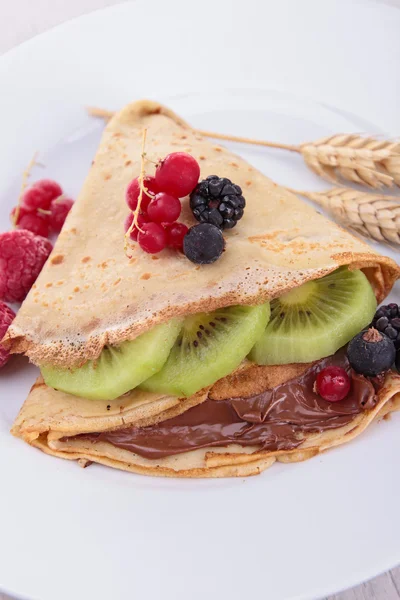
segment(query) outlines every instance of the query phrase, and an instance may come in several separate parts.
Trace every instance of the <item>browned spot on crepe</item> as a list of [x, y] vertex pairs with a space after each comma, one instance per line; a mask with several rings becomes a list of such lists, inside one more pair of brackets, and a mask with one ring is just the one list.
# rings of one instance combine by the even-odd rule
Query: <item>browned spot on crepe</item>
[[48, 288], [52, 287], [53, 283], [52, 285], [52, 282], [47, 282], [49, 283], [46, 283], [45, 287]]
[[152, 277], [151, 273], [144, 273], [140, 278], [140, 279], [145, 280], [147, 280], [151, 278]]
[[90, 261], [91, 259], [91, 257], [89, 256], [84, 256], [86, 257], [82, 258], [82, 262], [81, 260], [82, 263], [86, 263]]
[[121, 282], [121, 278], [119, 278], [115, 281], [114, 281], [113, 285], [115, 286], [119, 284]]
[[132, 164], [132, 161], [130, 160], [128, 160], [125, 162], [125, 166], [128, 166]]
[[64, 256], [60, 254], [51, 258], [51, 264], [56, 265], [63, 263], [64, 259]]
[[73, 291], [75, 292], [79, 292], [80, 290], [79, 286], [76, 286]]

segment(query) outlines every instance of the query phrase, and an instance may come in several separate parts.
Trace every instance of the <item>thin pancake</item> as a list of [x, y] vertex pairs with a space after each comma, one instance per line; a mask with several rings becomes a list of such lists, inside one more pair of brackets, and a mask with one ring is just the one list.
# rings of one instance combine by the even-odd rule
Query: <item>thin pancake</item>
[[[37, 400], [46, 400], [51, 404], [55, 391], [45, 387], [34, 389], [22, 409], [12, 431], [16, 435], [45, 452], [57, 457], [86, 462], [95, 462], [128, 471], [149, 475], [176, 477], [216, 477], [256, 475], [276, 462], [295, 462], [308, 459], [332, 447], [348, 442], [362, 433], [373, 420], [400, 408], [400, 375], [389, 372], [381, 389], [375, 407], [356, 415], [352, 421], [343, 427], [305, 435], [305, 441], [295, 450], [269, 451], [260, 451], [255, 447], [244, 447], [234, 444], [218, 448], [206, 448], [154, 460], [148, 459], [105, 442], [93, 443], [81, 438], [62, 440], [68, 431], [69, 415], [59, 415], [58, 426], [64, 429], [56, 429], [55, 422], [49, 422], [46, 415], [44, 421], [36, 414]], [[156, 422], [166, 420], [195, 405], [197, 400], [185, 399], [181, 404], [146, 419], [133, 420], [130, 414], [122, 427], [134, 422], [138, 426], [146, 426]], [[283, 367], [279, 367], [279, 380], [283, 382], [294, 376], [296, 370], [300, 375], [304, 370], [304, 365], [290, 365], [285, 378], [283, 374]], [[264, 382], [276, 379], [275, 367], [264, 367]], [[32, 415], [30, 409], [33, 405], [34, 410]], [[34, 397], [35, 389], [38, 396]], [[201, 401], [207, 397], [206, 393]]]
[[[158, 103], [143, 101], [131, 104], [115, 115], [107, 126], [92, 167], [78, 199], [60, 235], [50, 258], [7, 333], [5, 340], [12, 352], [26, 353], [33, 362], [72, 366], [98, 356], [105, 344], [119, 344], [174, 316], [206, 311], [230, 305], [261, 303], [309, 280], [318, 278], [345, 264], [364, 270], [374, 287], [378, 301], [387, 295], [400, 271], [392, 260], [377, 254], [368, 246], [274, 183], [239, 157], [197, 134], [176, 115]], [[188, 151], [200, 161], [202, 178], [214, 173], [229, 178], [242, 187], [247, 203], [244, 216], [236, 228], [225, 233], [227, 250], [214, 265], [197, 266], [175, 251], [166, 250], [156, 256], [147, 255], [135, 244], [130, 261], [124, 253], [123, 224], [128, 211], [124, 197], [127, 183], [139, 173], [142, 130], [148, 128], [146, 153], [149, 159], [157, 160], [174, 151]], [[184, 199], [182, 220], [190, 225], [196, 223]], [[150, 174], [154, 167], [148, 162]]]

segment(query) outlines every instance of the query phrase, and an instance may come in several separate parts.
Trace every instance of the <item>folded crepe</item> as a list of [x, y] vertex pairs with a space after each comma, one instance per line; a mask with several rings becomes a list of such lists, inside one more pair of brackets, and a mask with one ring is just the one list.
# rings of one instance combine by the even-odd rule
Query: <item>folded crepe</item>
[[[262, 304], [307, 282], [321, 278], [344, 265], [365, 272], [379, 303], [386, 297], [400, 272], [393, 260], [380, 255], [221, 146], [203, 138], [174, 113], [157, 103], [142, 101], [131, 104], [115, 115], [107, 126], [89, 174], [48, 261], [4, 339], [11, 352], [26, 354], [34, 364], [74, 368], [98, 357], [105, 346], [115, 346], [132, 339], [171, 319], [234, 305]], [[317, 396], [312, 386], [321, 363], [260, 366], [245, 361], [234, 373], [186, 398], [136, 389], [116, 399], [107, 401], [82, 398], [49, 388], [39, 377], [18, 416], [11, 432], [45, 452], [86, 464], [92, 461], [139, 473], [172, 476], [240, 476], [258, 473], [278, 460], [284, 462], [302, 460], [356, 437], [374, 419], [399, 407], [400, 377], [391, 370], [374, 382], [352, 373], [344, 352], [329, 358], [349, 371], [353, 379], [351, 395], [342, 403], [328, 403]], [[199, 161], [202, 179], [214, 173], [229, 178], [242, 187], [247, 203], [243, 218], [235, 229], [225, 232], [227, 250], [213, 265], [195, 265], [178, 252], [166, 250], [156, 256], [145, 253], [135, 244], [128, 259], [124, 251], [123, 224], [127, 211], [124, 196], [127, 184], [139, 174], [143, 128], [147, 128], [146, 157], [154, 161], [176, 151], [189, 152]], [[192, 226], [195, 222], [185, 199], [181, 220]], [[299, 406], [285, 401], [301, 394], [305, 410], [298, 420]]]

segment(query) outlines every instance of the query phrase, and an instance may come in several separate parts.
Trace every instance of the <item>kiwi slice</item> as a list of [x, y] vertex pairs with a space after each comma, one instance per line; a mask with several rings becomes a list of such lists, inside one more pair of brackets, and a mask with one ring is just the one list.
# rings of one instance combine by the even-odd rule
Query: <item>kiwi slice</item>
[[343, 267], [320, 279], [308, 282], [271, 301], [271, 318], [263, 335], [255, 345], [248, 358], [259, 364], [267, 365], [310, 362], [333, 354], [341, 347], [350, 341], [355, 335], [372, 321], [377, 304], [372, 288], [365, 275], [359, 270], [350, 271], [347, 267]]
[[103, 350], [98, 359], [86, 362], [82, 367], [74, 369], [65, 369], [52, 366], [41, 366], [41, 372], [46, 384], [51, 387], [78, 396], [91, 399], [97, 399], [112, 400], [135, 388], [142, 382], [161, 369], [166, 361], [173, 345], [182, 327], [182, 319], [173, 319], [167, 323], [158, 325], [147, 332], [130, 341], [126, 341], [117, 346], [106, 346]]
[[213, 312], [196, 314], [186, 318], [181, 331], [173, 347], [166, 363], [160, 371], [141, 385], [144, 389], [155, 392], [169, 393], [180, 396], [189, 396], [229, 374], [241, 363], [257, 340], [264, 333], [270, 314], [269, 304], [256, 306], [234, 306], [217, 310]]

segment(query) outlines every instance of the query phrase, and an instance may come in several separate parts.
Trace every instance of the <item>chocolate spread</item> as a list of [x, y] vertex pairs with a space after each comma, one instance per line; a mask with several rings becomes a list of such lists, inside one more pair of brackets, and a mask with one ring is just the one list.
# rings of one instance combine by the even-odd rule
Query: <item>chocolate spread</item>
[[[316, 363], [302, 375], [265, 392], [248, 398], [234, 398], [218, 401], [209, 399], [178, 416], [155, 425], [143, 428], [132, 426], [113, 431], [80, 435], [74, 437], [97, 442], [107, 442], [117, 447], [133, 452], [150, 459], [157, 459], [201, 448], [213, 446], [223, 446], [233, 443], [243, 446], [256, 446], [261, 449], [272, 451], [294, 449], [302, 443], [305, 433], [321, 432], [347, 425], [362, 411], [373, 407], [380, 382], [370, 380], [354, 372], [350, 367], [344, 349], [335, 354]], [[330, 365], [340, 366], [346, 369], [351, 378], [351, 390], [347, 397], [339, 402], [328, 402], [321, 398], [313, 389], [317, 373], [323, 368]]]

